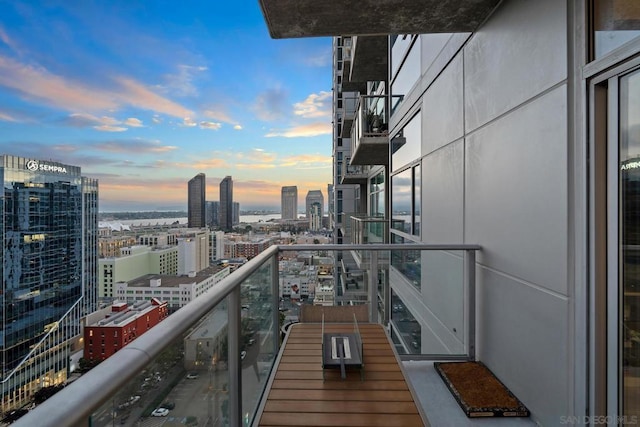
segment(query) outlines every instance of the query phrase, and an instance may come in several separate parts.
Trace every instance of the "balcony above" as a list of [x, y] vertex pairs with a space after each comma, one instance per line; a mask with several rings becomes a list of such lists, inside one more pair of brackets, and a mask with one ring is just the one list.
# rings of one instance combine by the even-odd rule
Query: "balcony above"
[[389, 160], [389, 136], [388, 129], [389, 117], [387, 105], [388, 95], [367, 95], [360, 97], [351, 131], [351, 165], [387, 165]]
[[341, 174], [341, 184], [352, 184], [367, 185], [368, 175], [370, 167], [365, 165], [366, 166], [359, 165], [353, 166], [349, 164], [350, 161], [348, 157], [346, 161], [342, 166], [343, 170]]
[[345, 81], [354, 82], [381, 81], [387, 81], [388, 65], [388, 36], [358, 36], [353, 38], [352, 54], [352, 58], [350, 62], [350, 69], [345, 71], [349, 74], [345, 77]]
[[399, 2], [383, 2], [372, 0], [336, 0], [314, 1], [286, 0], [260, 0], [260, 5], [272, 39], [348, 35], [375, 35], [472, 32], [485, 21], [499, 2], [499, 0], [410, 0]]

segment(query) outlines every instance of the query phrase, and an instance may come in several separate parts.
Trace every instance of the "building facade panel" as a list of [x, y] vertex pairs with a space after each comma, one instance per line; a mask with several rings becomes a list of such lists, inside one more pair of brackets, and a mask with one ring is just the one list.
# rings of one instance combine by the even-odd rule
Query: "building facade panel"
[[490, 267], [562, 294], [567, 295], [567, 247], [568, 243], [567, 224], [567, 139], [566, 87], [562, 86], [528, 104], [477, 132], [467, 137], [465, 208], [465, 239], [467, 243], [481, 242], [483, 249], [479, 255], [479, 262]]
[[421, 240], [426, 243], [437, 244], [464, 242], [464, 140], [459, 140], [424, 157], [422, 161], [422, 195], [423, 203]]
[[520, 0], [506, 2], [479, 31], [475, 33], [464, 49], [465, 75], [465, 127], [468, 132], [492, 120], [529, 99], [567, 79], [567, 17], [566, 2], [551, 0], [532, 2]]
[[422, 153], [427, 154], [462, 137], [464, 130], [463, 101], [463, 66], [462, 55], [458, 55], [429, 88], [423, 96], [422, 109], [423, 113], [422, 132]]
[[541, 425], [559, 425], [562, 416], [572, 413], [572, 402], [569, 396], [569, 386], [572, 375], [567, 317], [568, 301], [564, 296], [542, 291], [535, 286], [481, 266], [477, 269], [478, 305], [481, 309], [478, 328], [478, 356], [505, 384], [536, 416]]

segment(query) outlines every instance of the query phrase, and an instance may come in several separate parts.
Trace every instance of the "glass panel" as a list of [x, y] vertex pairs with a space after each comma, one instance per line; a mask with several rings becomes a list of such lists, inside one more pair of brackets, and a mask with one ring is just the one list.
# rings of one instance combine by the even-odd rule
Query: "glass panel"
[[[275, 360], [277, 350], [276, 346], [280, 325], [274, 324], [275, 296], [273, 296], [270, 264], [265, 264], [242, 283], [241, 292], [242, 309], [241, 316], [241, 338], [240, 336], [242, 379], [242, 406], [244, 419], [250, 421], [257, 410], [258, 405], [272, 366]], [[302, 299], [302, 291], [298, 293]]]
[[629, 75], [622, 77], [620, 81], [620, 205], [621, 278], [622, 308], [622, 352], [623, 412], [625, 416], [640, 416], [640, 103], [640, 72], [637, 71]]
[[391, 197], [392, 219], [393, 229], [409, 233], [411, 232], [412, 192], [412, 170], [408, 169], [395, 175], [391, 178], [392, 190]]
[[394, 329], [398, 344], [396, 348], [400, 354], [421, 354], [421, 327], [403, 301], [396, 293], [392, 291], [391, 296], [391, 320], [394, 326]]
[[627, 42], [640, 36], [640, 3], [636, 0], [594, 0], [594, 15], [593, 19], [594, 25], [594, 59], [598, 59]]
[[[181, 420], [187, 425], [227, 425], [228, 390], [229, 376], [227, 366], [228, 343], [227, 334], [227, 302], [223, 301], [181, 339], [169, 346], [153, 361], [104, 405], [91, 416], [91, 425], [99, 426], [110, 425], [134, 426], [149, 422], [148, 418], [173, 422]], [[85, 364], [84, 369], [90, 369], [90, 365]]]
[[[393, 250], [391, 253], [391, 265], [395, 268], [397, 272], [401, 273], [407, 281], [419, 290], [421, 286], [421, 267], [420, 250]], [[405, 239], [392, 233], [392, 243], [397, 244], [405, 243]], [[406, 241], [406, 243], [411, 243], [410, 241]]]
[[421, 217], [421, 166], [419, 165], [413, 168], [413, 173], [414, 182], [413, 189], [413, 227], [412, 234], [418, 236], [420, 235]]

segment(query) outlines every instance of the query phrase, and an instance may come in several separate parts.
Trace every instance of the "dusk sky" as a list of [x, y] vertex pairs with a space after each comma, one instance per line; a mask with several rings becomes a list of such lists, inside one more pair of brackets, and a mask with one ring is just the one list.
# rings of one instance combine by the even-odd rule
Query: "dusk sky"
[[100, 211], [186, 209], [187, 181], [200, 172], [207, 174], [207, 200], [218, 200], [219, 182], [228, 174], [234, 180], [234, 200], [240, 203], [241, 209], [280, 208], [280, 187], [296, 184], [301, 207], [308, 190], [321, 190], [326, 199], [327, 185], [331, 180], [331, 40], [327, 38], [271, 40], [257, 0], [211, 1], [134, 1], [128, 0], [0, 1], [0, 154], [10, 154], [80, 166], [84, 175], [99, 179]]

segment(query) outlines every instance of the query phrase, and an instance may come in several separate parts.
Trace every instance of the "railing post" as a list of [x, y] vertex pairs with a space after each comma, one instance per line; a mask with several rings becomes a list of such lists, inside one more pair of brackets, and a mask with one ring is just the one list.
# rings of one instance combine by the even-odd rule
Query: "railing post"
[[377, 285], [379, 280], [378, 273], [378, 250], [372, 250], [370, 254], [370, 261], [369, 284], [369, 299], [370, 303], [369, 312], [369, 321], [372, 323], [377, 323]]
[[463, 260], [464, 258], [464, 285], [467, 308], [467, 340], [468, 356], [469, 360], [476, 360], [476, 296], [475, 251], [474, 249], [464, 250]]
[[280, 314], [279, 307], [280, 309], [279, 301], [279, 258], [280, 250], [273, 257], [271, 261], [271, 287], [275, 305], [275, 309], [272, 318], [275, 333], [274, 334], [274, 346], [276, 354], [279, 352], [280, 344]]
[[228, 407], [229, 411], [229, 425], [234, 426], [242, 426], [242, 409], [241, 405], [242, 399], [241, 374], [240, 363], [241, 319], [241, 285], [235, 287], [229, 295], [228, 312], [228, 363], [230, 383], [229, 386], [229, 403]]

